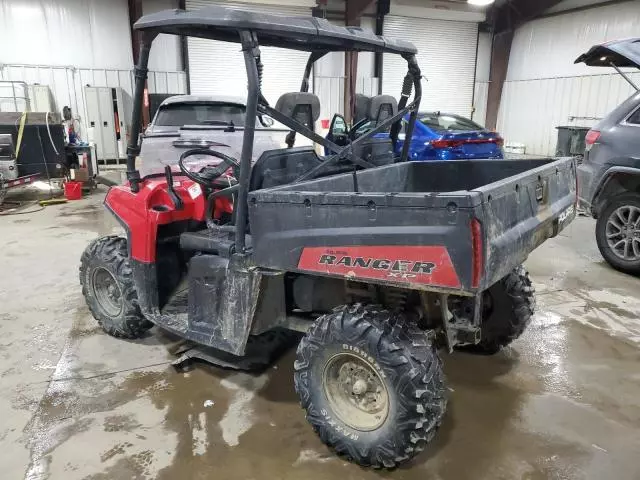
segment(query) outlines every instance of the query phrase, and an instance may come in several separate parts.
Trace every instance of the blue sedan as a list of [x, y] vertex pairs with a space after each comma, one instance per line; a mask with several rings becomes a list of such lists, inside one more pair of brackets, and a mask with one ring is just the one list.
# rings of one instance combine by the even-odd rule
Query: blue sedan
[[[409, 160], [447, 160], [456, 159], [503, 158], [503, 140], [497, 133], [488, 130], [468, 119], [457, 115], [439, 112], [425, 112], [419, 113], [410, 144], [409, 155]], [[405, 117], [396, 146], [396, 154], [401, 152], [405, 139], [404, 132], [408, 117]], [[373, 122], [369, 122], [356, 127], [356, 131], [352, 138], [356, 138], [372, 128]], [[375, 137], [384, 137], [390, 135], [387, 133], [380, 133]]]

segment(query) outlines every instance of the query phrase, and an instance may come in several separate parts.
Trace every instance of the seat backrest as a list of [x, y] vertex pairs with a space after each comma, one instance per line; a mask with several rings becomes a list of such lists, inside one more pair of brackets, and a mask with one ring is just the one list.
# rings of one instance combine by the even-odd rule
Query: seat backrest
[[265, 151], [259, 158], [253, 166], [250, 176], [249, 187], [250, 191], [277, 186], [284, 185], [292, 182], [305, 173], [319, 164], [320, 160], [312, 147], [296, 147]]
[[[392, 140], [388, 136], [385, 138], [373, 137], [365, 140], [355, 147], [355, 153], [372, 164], [379, 166], [390, 164], [394, 162], [395, 158]], [[375, 126], [396, 114], [398, 110], [395, 98], [389, 95], [379, 95], [368, 99], [368, 109], [367, 114], [368, 118]], [[388, 132], [392, 126], [390, 126], [385, 130]]]
[[369, 105], [369, 119], [378, 124], [398, 113], [397, 101], [393, 96], [387, 95], [379, 95], [371, 98]]
[[317, 121], [320, 115], [320, 103], [318, 97], [312, 93], [302, 92], [292, 92], [281, 95], [276, 104], [275, 109], [284, 115], [293, 119], [304, 125], [308, 128], [314, 130], [314, 122]]
[[369, 118], [370, 104], [371, 98], [365, 95], [361, 94], [356, 94], [355, 99], [355, 110], [353, 122], [355, 124], [361, 121]]

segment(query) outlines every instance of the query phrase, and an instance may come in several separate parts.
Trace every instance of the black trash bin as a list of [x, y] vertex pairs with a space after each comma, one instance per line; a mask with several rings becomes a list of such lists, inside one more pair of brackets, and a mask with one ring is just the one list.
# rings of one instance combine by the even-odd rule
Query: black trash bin
[[564, 157], [571, 156], [584, 156], [585, 148], [586, 147], [585, 140], [586, 133], [591, 129], [589, 127], [569, 126], [557, 126], [558, 134], [556, 152], [556, 156]]

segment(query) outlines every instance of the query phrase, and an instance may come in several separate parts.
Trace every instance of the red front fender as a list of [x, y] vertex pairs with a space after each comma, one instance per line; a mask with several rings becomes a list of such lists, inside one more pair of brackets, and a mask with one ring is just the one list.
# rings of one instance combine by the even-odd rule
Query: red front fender
[[[200, 185], [184, 177], [177, 177], [174, 181], [174, 189], [183, 202], [183, 209], [177, 211], [168, 193], [166, 180], [162, 177], [143, 180], [138, 193], [133, 193], [127, 185], [112, 187], [107, 193], [104, 204], [116, 217], [120, 223], [127, 231], [130, 257], [140, 262], [147, 263], [155, 263], [158, 226], [186, 220], [205, 221], [206, 199]], [[217, 217], [223, 212], [232, 213], [232, 202], [226, 198], [220, 197], [216, 200], [215, 211]]]

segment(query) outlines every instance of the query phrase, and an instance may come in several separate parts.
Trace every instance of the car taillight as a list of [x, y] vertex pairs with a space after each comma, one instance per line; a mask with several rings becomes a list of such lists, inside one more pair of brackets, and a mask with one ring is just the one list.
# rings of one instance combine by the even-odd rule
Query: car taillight
[[470, 225], [471, 229], [472, 259], [472, 279], [471, 284], [472, 288], [478, 288], [482, 274], [484, 257], [483, 259], [483, 247], [482, 230], [480, 222], [475, 218], [473, 218]]
[[455, 148], [460, 146], [464, 143], [463, 142], [459, 140], [448, 140], [443, 139], [439, 140], [435, 140], [431, 142], [431, 146], [434, 148]]
[[594, 144], [599, 138], [601, 134], [601, 132], [596, 130], [589, 130], [586, 135], [585, 138], [585, 143], [590, 146]]
[[499, 146], [503, 146], [504, 140], [500, 137], [496, 137], [494, 138], [480, 138], [459, 140], [445, 139], [435, 140], [430, 142], [430, 145], [434, 148], [456, 148], [466, 144], [494, 143]]

